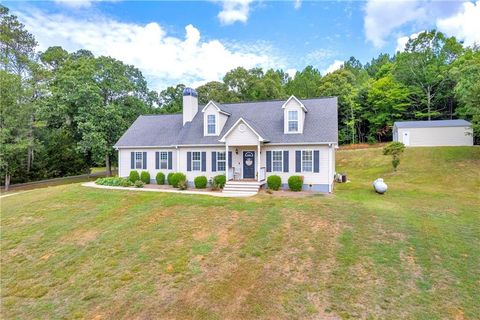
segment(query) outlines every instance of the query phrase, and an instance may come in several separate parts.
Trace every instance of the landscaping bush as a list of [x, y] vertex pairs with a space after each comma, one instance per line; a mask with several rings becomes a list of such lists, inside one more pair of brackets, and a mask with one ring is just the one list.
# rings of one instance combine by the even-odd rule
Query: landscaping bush
[[281, 186], [281, 177], [277, 175], [270, 175], [272, 176], [268, 176], [267, 181], [268, 188], [274, 190], [279, 190], [279, 189]]
[[107, 177], [103, 178], [99, 178], [94, 182], [99, 185], [112, 186], [120, 186], [125, 187], [130, 186], [132, 185], [130, 181], [128, 179], [119, 177]]
[[206, 177], [204, 176], [199, 176], [195, 178], [194, 181], [195, 188], [199, 189], [203, 189], [206, 188], [208, 181]]
[[133, 183], [134, 183], [138, 180], [140, 180], [140, 176], [138, 172], [139, 171], [132, 170], [134, 171], [130, 171], [129, 177], [128, 179]]
[[178, 181], [177, 185], [180, 190], [185, 190], [189, 187], [188, 186], [187, 180], [182, 178], [182, 179]]
[[288, 184], [291, 191], [301, 191], [302, 189], [303, 181], [303, 177], [301, 176], [290, 176], [288, 180]]
[[144, 186], [144, 182], [141, 180], [137, 180], [136, 182], [135, 180], [134, 186], [137, 188], [143, 188]]
[[168, 172], [167, 178], [167, 182], [169, 185], [173, 185], [172, 176], [173, 178], [174, 172], [170, 172], [169, 174]]
[[186, 178], [185, 174], [178, 172], [176, 173], [174, 173], [171, 178], [171, 185], [176, 188], [180, 187], [178, 186], [179, 182], [185, 180], [186, 182]]
[[142, 171], [140, 175], [140, 180], [145, 184], [149, 184], [150, 182], [150, 173], [147, 171]]
[[394, 169], [394, 171], [396, 171], [398, 166], [400, 163], [400, 157], [402, 153], [403, 153], [405, 149], [405, 145], [403, 143], [399, 142], [391, 142], [383, 148], [383, 154], [386, 155], [391, 155], [392, 157], [392, 165]]
[[212, 181], [212, 187], [214, 190], [223, 189], [224, 186], [226, 182], [226, 176], [224, 175], [218, 175], [214, 177]]
[[158, 185], [163, 185], [165, 182], [165, 177], [164, 173], [160, 172], [158, 172], [156, 176], [156, 181]]

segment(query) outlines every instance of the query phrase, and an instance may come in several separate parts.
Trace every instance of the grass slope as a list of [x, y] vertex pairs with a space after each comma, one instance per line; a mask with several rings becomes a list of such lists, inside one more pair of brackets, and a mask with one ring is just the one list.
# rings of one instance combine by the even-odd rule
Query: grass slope
[[[103, 319], [132, 318], [156, 318], [237, 319], [268, 318], [337, 319], [341, 318], [474, 319], [480, 314], [480, 155], [480, 148], [418, 148], [407, 150], [396, 174], [391, 171], [388, 157], [381, 156], [381, 149], [347, 150], [337, 152], [338, 171], [347, 173], [351, 183], [337, 185], [334, 196], [280, 197], [266, 194], [246, 199], [230, 199], [182, 195], [89, 189], [76, 185], [58, 186], [3, 198], [1, 206], [1, 318], [88, 318]], [[381, 196], [373, 193], [371, 183], [376, 177], [383, 177], [389, 186], [388, 194]]]

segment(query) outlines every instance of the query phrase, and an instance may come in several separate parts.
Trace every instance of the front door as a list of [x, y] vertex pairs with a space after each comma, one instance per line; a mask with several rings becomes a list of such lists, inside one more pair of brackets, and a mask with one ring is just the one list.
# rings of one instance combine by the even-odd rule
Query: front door
[[255, 177], [255, 153], [252, 151], [244, 151], [243, 154], [243, 178], [246, 179], [254, 179]]

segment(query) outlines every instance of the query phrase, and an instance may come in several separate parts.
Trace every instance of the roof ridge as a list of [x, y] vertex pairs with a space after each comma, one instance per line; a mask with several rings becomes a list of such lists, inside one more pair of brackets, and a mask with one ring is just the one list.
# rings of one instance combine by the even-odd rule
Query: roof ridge
[[[290, 97], [286, 99], [261, 100], [249, 101], [234, 102], [226, 103], [219, 103], [224, 106], [226, 105], [241, 104], [255, 103], [268, 102], [274, 102], [287, 101]], [[310, 100], [330, 99], [335, 98], [339, 98], [336, 96], [320, 96], [322, 97], [306, 98], [296, 98], [301, 101]]]

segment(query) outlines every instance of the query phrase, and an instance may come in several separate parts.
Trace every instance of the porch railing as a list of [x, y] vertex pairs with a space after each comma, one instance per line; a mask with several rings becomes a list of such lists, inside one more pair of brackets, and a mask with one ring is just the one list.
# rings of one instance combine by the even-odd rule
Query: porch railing
[[265, 167], [261, 167], [259, 173], [259, 177], [260, 179], [258, 180], [263, 181], [266, 179], [266, 169]]

